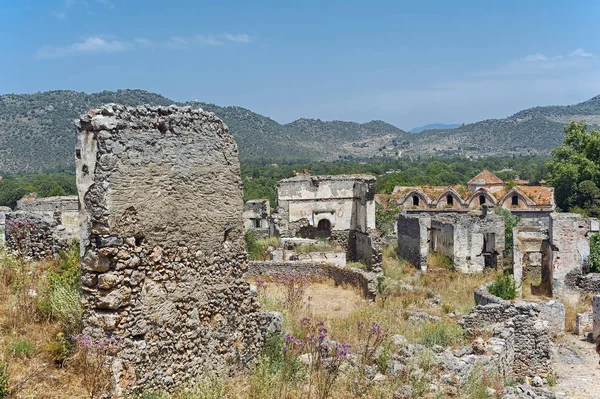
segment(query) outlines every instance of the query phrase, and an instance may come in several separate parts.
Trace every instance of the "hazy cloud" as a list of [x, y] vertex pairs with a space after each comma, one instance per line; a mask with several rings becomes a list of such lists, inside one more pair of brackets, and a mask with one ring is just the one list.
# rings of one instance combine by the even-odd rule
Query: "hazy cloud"
[[246, 34], [232, 34], [228, 33], [223, 35], [225, 39], [231, 41], [236, 42], [247, 43], [251, 41], [251, 38]]
[[575, 50], [569, 54], [569, 57], [582, 57], [586, 58], [589, 57], [593, 57], [593, 54], [589, 52], [587, 52], [583, 49], [580, 48]]
[[113, 53], [126, 51], [131, 48], [131, 44], [123, 41], [105, 39], [98, 36], [87, 38], [81, 42], [74, 43], [70, 45], [62, 47], [45, 46], [37, 50], [35, 54], [38, 58], [60, 58], [85, 53], [91, 54], [96, 53]]
[[82, 53], [109, 53], [122, 52], [139, 48], [187, 49], [193, 46], [219, 46], [224, 45], [228, 42], [233, 43], [249, 43], [252, 39], [246, 34], [232, 34], [210, 35], [203, 35], [199, 34], [191, 37], [177, 36], [172, 36], [167, 39], [156, 41], [146, 38], [136, 38], [132, 40], [125, 41], [114, 39], [110, 39], [100, 36], [89, 37], [80, 42], [65, 46], [45, 46], [37, 50], [35, 54], [36, 58], [60, 58], [74, 55]]

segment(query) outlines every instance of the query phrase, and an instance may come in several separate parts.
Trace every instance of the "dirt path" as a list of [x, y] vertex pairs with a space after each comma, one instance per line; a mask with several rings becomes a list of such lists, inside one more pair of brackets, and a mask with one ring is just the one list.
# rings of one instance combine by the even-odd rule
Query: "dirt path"
[[564, 338], [560, 339], [557, 343], [553, 361], [553, 368], [557, 379], [557, 383], [554, 390], [558, 397], [562, 398], [577, 399], [600, 399], [600, 371], [599, 358], [595, 351], [595, 346], [591, 343], [571, 334], [567, 334]]

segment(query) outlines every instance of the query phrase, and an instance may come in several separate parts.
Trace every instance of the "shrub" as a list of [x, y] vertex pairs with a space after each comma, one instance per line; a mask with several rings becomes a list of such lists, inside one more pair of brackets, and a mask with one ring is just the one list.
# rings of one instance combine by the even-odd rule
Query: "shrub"
[[82, 382], [84, 387], [88, 393], [90, 398], [101, 396], [107, 391], [110, 380], [110, 358], [116, 353], [119, 348], [119, 342], [113, 338], [104, 338], [96, 342], [89, 336], [84, 334], [80, 334], [72, 338], [78, 350], [72, 359], [74, 365], [78, 370], [82, 377]]
[[7, 365], [3, 362], [0, 361], [0, 399], [10, 398], [11, 390], [9, 389], [8, 376], [8, 370]]
[[81, 302], [81, 287], [79, 250], [78, 246], [73, 246], [70, 250], [61, 252], [58, 265], [49, 269], [45, 285], [41, 289], [41, 294], [38, 300], [38, 308], [50, 318], [60, 322], [65, 333], [71, 335], [80, 332], [83, 309]]
[[511, 275], [507, 274], [501, 274], [497, 276], [495, 281], [488, 286], [488, 290], [491, 294], [506, 300], [511, 300], [516, 297], [517, 293], [515, 282]]
[[64, 333], [61, 332], [57, 334], [55, 339], [49, 342], [46, 346], [45, 351], [50, 357], [57, 365], [62, 366], [67, 358], [72, 348], [72, 343], [67, 339], [65, 337]]
[[36, 350], [35, 345], [30, 341], [26, 339], [11, 339], [8, 343], [8, 351], [11, 356], [19, 358], [24, 359], [28, 358], [34, 355]]
[[505, 224], [505, 245], [504, 256], [507, 257], [511, 252], [513, 248], [513, 228], [517, 225], [520, 220], [518, 216], [513, 215], [510, 210], [502, 207], [496, 207], [494, 210], [495, 214], [503, 216]]
[[435, 345], [439, 345], [444, 347], [449, 346], [453, 346], [459, 343], [463, 337], [463, 332], [459, 325], [449, 324], [442, 322], [432, 322], [430, 323], [425, 323], [418, 329], [419, 343], [429, 348], [433, 347]]
[[446, 269], [451, 270], [455, 270], [455, 266], [452, 260], [447, 256], [436, 252], [428, 253], [427, 260], [428, 267], [433, 269], [438, 268]]
[[181, 399], [221, 399], [225, 397], [225, 390], [224, 385], [221, 379], [215, 376], [204, 378], [190, 391], [180, 395]]
[[600, 273], [600, 233], [594, 233], [590, 238], [590, 261], [591, 271], [596, 273]]
[[279, 239], [276, 237], [270, 237], [263, 239], [259, 239], [255, 231], [253, 230], [246, 230], [244, 234], [244, 238], [248, 255], [248, 260], [269, 260], [272, 259], [268, 250], [270, 246], [275, 248], [279, 247]]

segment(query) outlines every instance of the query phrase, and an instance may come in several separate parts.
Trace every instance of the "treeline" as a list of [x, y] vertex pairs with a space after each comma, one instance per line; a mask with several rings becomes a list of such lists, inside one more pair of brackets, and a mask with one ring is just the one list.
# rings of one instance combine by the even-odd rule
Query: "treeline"
[[[388, 159], [359, 161], [313, 162], [268, 164], [264, 162], [242, 162], [241, 171], [244, 187], [244, 200], [265, 198], [270, 200], [272, 207], [276, 202], [275, 186], [279, 180], [293, 176], [297, 173], [307, 172], [314, 175], [368, 174], [377, 176], [377, 193], [391, 193], [394, 187], [398, 185], [412, 186], [423, 185], [446, 185], [465, 184], [478, 173], [484, 169], [488, 169], [503, 179], [509, 180], [517, 177], [534, 182], [544, 179], [547, 173], [545, 166], [548, 159], [543, 157], [491, 157], [475, 160], [460, 158], [434, 158], [413, 161]], [[0, 206], [15, 207], [17, 201], [25, 195], [34, 192], [40, 197], [70, 195], [77, 195], [74, 173], [51, 173], [43, 174], [9, 175], [0, 180]], [[511, 169], [513, 171], [498, 173], [503, 169]]]
[[[270, 164], [246, 162], [242, 166], [242, 175], [244, 186], [244, 200], [265, 198], [270, 200], [273, 207], [276, 199], [275, 185], [278, 181], [306, 171], [313, 175], [333, 175], [363, 173], [377, 176], [377, 193], [391, 193], [394, 187], [398, 185], [410, 186], [427, 185], [446, 185], [465, 184], [480, 171], [487, 169], [496, 174], [502, 179], [507, 180], [518, 178], [535, 182], [545, 179], [547, 172], [545, 165], [549, 158], [528, 156], [529, 157], [491, 157], [474, 160], [463, 158], [437, 158], [411, 161], [407, 160], [385, 160], [318, 162], [311, 162], [292, 164]], [[513, 169], [506, 172], [497, 172], [504, 169]]]
[[75, 175], [72, 173], [51, 173], [47, 174], [42, 173], [38, 174], [29, 174], [4, 176], [0, 181], [0, 206], [8, 206], [14, 209], [18, 200], [28, 193], [37, 193], [39, 197], [59, 196], [70, 195], [77, 195], [77, 190], [75, 180]]

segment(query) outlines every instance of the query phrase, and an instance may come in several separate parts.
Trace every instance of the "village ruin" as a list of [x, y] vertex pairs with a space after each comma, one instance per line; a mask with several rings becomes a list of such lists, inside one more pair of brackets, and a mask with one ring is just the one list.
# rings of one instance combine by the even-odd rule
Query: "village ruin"
[[[51, 257], [78, 241], [80, 246], [84, 309], [83, 332], [93, 338], [116, 337], [123, 343], [111, 366], [113, 396], [119, 397], [140, 387], [172, 391], [194, 381], [197, 376], [222, 374], [252, 366], [270, 334], [282, 332], [282, 315], [260, 309], [253, 279], [294, 273], [332, 280], [336, 286], [353, 287], [373, 306], [386, 295], [382, 286], [382, 247], [394, 243], [398, 256], [413, 265], [418, 276], [428, 274], [428, 257], [435, 253], [450, 259], [455, 273], [482, 274], [512, 265], [512, 277], [520, 293], [529, 290], [540, 298], [504, 300], [489, 292], [489, 283], [463, 295], [473, 295], [476, 305], [466, 314], [450, 313], [467, 337], [478, 337], [470, 348], [436, 348], [436, 358], [447, 379], [444, 392], [454, 392], [452, 386], [477, 364], [492, 364], [505, 378], [534, 383], [519, 386], [502, 397], [556, 397], [545, 386], [553, 376], [554, 337], [565, 334], [566, 309], [559, 296], [583, 293], [595, 293], [592, 309], [577, 315], [576, 334], [593, 342], [600, 334], [600, 274], [590, 272], [590, 236], [600, 231], [598, 220], [556, 211], [551, 187], [518, 185], [511, 187], [490, 172], [482, 171], [465, 186], [396, 187], [389, 196], [375, 194], [376, 177], [365, 175], [315, 176], [305, 173], [278, 181], [276, 205], [263, 198], [243, 202], [237, 147], [226, 126], [214, 114], [189, 107], [126, 107], [113, 104], [89, 111], [78, 122], [76, 157], [78, 196], [39, 198], [32, 194], [19, 201], [15, 210], [0, 207], [0, 244], [31, 259]], [[278, 244], [269, 249], [269, 259], [249, 261], [244, 248], [244, 233], [252, 230], [258, 238], [277, 237]], [[377, 229], [377, 209], [385, 203], [393, 213], [394, 228], [385, 233]], [[504, 208], [519, 218], [512, 231], [512, 242], [507, 242], [505, 218], [496, 208]], [[420, 348], [408, 345], [392, 363], [399, 371]], [[426, 311], [409, 309], [403, 317], [416, 321], [435, 322], [440, 317], [427, 315]], [[400, 288], [409, 293], [413, 288], [406, 283]]]

